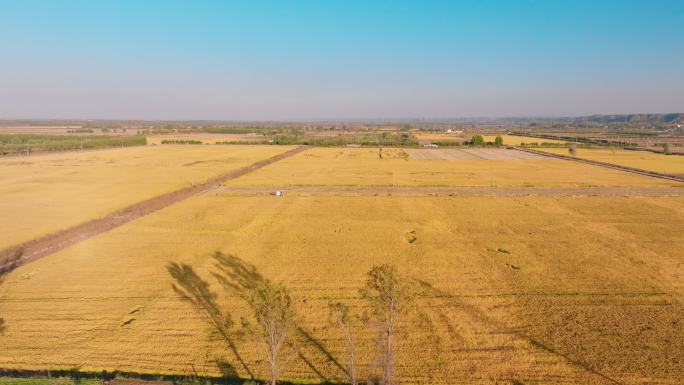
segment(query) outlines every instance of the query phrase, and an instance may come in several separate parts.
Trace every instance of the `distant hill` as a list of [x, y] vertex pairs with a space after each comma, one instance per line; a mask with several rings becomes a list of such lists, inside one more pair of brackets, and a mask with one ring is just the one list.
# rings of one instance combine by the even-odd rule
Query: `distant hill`
[[667, 114], [637, 114], [615, 115], [594, 115], [577, 119], [598, 123], [625, 123], [623, 122], [632, 123], [675, 123], [684, 122], [684, 113], [671, 113]]

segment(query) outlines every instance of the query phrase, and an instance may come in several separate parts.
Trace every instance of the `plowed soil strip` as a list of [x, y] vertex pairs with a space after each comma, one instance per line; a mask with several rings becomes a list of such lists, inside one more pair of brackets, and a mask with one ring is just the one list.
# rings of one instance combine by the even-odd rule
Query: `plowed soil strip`
[[234, 179], [268, 165], [306, 150], [307, 146], [301, 146], [283, 153], [216, 177], [199, 184], [152, 198], [125, 208], [102, 218], [92, 220], [85, 223], [14, 246], [0, 251], [0, 271], [4, 271], [40, 258], [56, 252], [74, 244], [99, 234], [106, 232], [136, 219], [164, 208], [193, 196], [216, 188], [226, 181]]

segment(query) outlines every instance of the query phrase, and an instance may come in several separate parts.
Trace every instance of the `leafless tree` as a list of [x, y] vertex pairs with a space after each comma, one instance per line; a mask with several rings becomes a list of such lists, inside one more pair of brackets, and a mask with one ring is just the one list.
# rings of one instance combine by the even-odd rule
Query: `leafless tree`
[[266, 279], [255, 284], [251, 297], [251, 303], [258, 328], [258, 333], [262, 338], [267, 347], [267, 361], [270, 367], [270, 384], [275, 385], [279, 375], [279, 353], [286, 339], [295, 314], [293, 301], [288, 289], [283, 285], [271, 282]]
[[377, 318], [381, 328], [382, 362], [382, 375], [381, 384], [386, 385], [394, 385], [394, 339], [398, 317], [407, 307], [411, 300], [408, 286], [403, 282], [394, 266], [384, 264], [379, 266], [374, 266], [368, 273], [367, 283], [361, 290], [361, 294], [371, 305], [373, 313]]
[[352, 318], [350, 315], [348, 306], [339, 302], [329, 304], [330, 312], [330, 319], [331, 323], [341, 328], [347, 341], [348, 351], [349, 356], [348, 371], [349, 380], [351, 385], [357, 385], [355, 359], [355, 339], [352, 330]]

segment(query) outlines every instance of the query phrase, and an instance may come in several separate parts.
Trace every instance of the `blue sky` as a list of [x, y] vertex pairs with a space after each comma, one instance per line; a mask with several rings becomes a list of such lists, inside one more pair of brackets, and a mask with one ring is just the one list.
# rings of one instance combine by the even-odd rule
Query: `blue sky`
[[505, 116], [546, 116], [644, 112], [684, 112], [684, 1], [593, 0], [497, 1], [255, 1], [68, 1], [0, 0], [0, 118], [80, 118], [257, 120]]

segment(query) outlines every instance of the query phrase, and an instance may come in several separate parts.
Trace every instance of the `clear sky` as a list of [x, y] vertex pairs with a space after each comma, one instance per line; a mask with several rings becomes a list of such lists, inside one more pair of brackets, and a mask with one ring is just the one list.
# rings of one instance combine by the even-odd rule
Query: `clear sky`
[[352, 0], [286, 1], [142, 1], [68, 1], [0, 0], [0, 118], [85, 118], [273, 120], [295, 119], [585, 115], [597, 113], [684, 112], [684, 0], [590, 0], [356, 1]]

